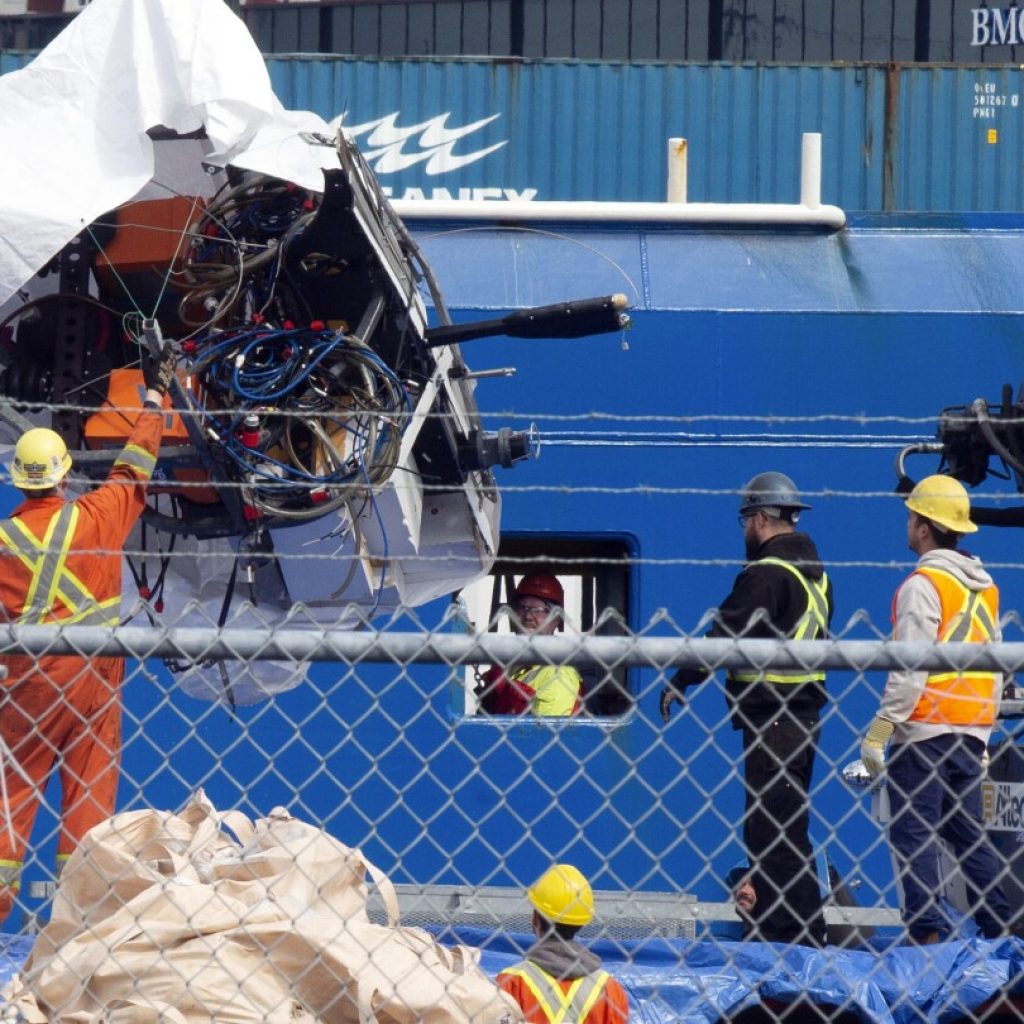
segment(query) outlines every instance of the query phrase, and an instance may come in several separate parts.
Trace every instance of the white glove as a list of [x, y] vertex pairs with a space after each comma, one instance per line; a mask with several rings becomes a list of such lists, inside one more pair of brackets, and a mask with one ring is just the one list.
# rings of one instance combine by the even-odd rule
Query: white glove
[[982, 774], [987, 775], [990, 763], [990, 756], [988, 747], [986, 746], [983, 751], [980, 762]]
[[861, 744], [861, 759], [867, 772], [874, 778], [885, 769], [885, 749], [895, 727], [892, 722], [876, 717], [872, 722]]

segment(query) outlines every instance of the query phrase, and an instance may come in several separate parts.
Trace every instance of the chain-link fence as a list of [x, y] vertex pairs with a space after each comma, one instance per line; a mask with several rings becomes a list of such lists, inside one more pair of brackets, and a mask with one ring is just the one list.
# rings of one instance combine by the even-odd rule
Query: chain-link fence
[[[1011, 933], [1021, 904], [1024, 767], [1013, 719], [1024, 712], [1011, 680], [1024, 659], [1024, 643], [932, 644], [870, 640], [736, 640], [672, 634], [659, 622], [641, 634], [526, 636], [473, 630], [455, 606], [433, 629], [409, 610], [384, 628], [357, 631], [308, 626], [94, 627], [5, 626], [0, 629], [3, 650], [26, 652], [42, 673], [52, 657], [128, 657], [119, 804], [123, 814], [72, 851], [60, 837], [61, 783], [67, 793], [74, 742], [63, 753], [62, 771], [46, 787], [26, 751], [42, 739], [33, 727], [5, 757], [4, 822], [25, 830], [27, 802], [42, 806], [22, 856], [6, 851], [3, 880], [22, 884], [7, 930], [31, 932], [46, 922], [59, 867], [67, 863], [52, 916], [26, 972], [34, 991], [98, 1013], [121, 983], [126, 1006], [172, 1006], [191, 993], [201, 1019], [272, 1019], [291, 1013], [346, 1020], [367, 1012], [350, 943], [368, 943], [363, 980], [413, 968], [383, 940], [391, 915], [387, 884], [360, 891], [352, 851], [317, 846], [325, 834], [358, 851], [395, 883], [404, 923], [483, 948], [487, 974], [511, 966], [533, 939], [527, 887], [556, 862], [578, 866], [593, 887], [596, 914], [580, 935], [627, 985], [635, 1015], [644, 1019], [732, 1019], [756, 1006], [855, 1019], [906, 1019], [939, 1012], [968, 1019], [1013, 991], [1012, 966], [1021, 960]], [[935, 833], [938, 889], [930, 894], [950, 925], [936, 945], [909, 945], [901, 914], [903, 882], [887, 833], [891, 787], [854, 764], [886, 671], [1002, 672], [1006, 685], [981, 792], [986, 844], [999, 867], [982, 888], [961, 869], [978, 850], [955, 831], [969, 786], [949, 790], [925, 825]], [[806, 800], [787, 821], [764, 820], [762, 799], [747, 721], [733, 721], [721, 681], [752, 669], [761, 674], [827, 671], [829, 696], [816, 727], [802, 722], [803, 746], [816, 753]], [[488, 666], [575, 666], [585, 694], [611, 684], [623, 700], [612, 714], [581, 698], [570, 716], [488, 714], [482, 708]], [[454, 995], [421, 1005], [392, 978], [397, 1020], [441, 1011], [492, 1013], [459, 988], [466, 978], [413, 943], [421, 967], [452, 983]], [[240, 665], [254, 678], [267, 663], [296, 666], [290, 688], [232, 707], [228, 691]], [[206, 703], [185, 695], [166, 665], [205, 665], [227, 688]], [[661, 697], [677, 668], [714, 671], [662, 717]], [[762, 944], [778, 913], [801, 905], [800, 931], [788, 943]], [[9, 680], [4, 710], [6, 734], [20, 698]], [[284, 836], [285, 816], [313, 825], [309, 834]], [[285, 860], [300, 872], [293, 892], [281, 887]], [[951, 971], [953, 952], [973, 965], [961, 975]], [[103, 733], [95, 738], [101, 755], [117, 756]], [[68, 735], [89, 735], [91, 722], [78, 719]], [[349, 927], [368, 899], [369, 924]], [[240, 944], [248, 949], [239, 975], [232, 959]], [[142, 915], [128, 940], [124, 913]], [[783, 786], [800, 794], [800, 782], [784, 772]], [[349, 944], [339, 963], [335, 927]], [[63, 827], [81, 810], [64, 804]], [[285, 933], [303, 949], [282, 950]], [[950, 755], [974, 752], [965, 740]]]

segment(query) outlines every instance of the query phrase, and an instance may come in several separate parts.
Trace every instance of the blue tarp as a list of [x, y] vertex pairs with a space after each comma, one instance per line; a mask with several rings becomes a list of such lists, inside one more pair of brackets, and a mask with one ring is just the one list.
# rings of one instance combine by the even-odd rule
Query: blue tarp
[[[830, 949], [822, 950], [747, 942], [694, 942], [682, 940], [600, 941], [590, 946], [629, 993], [633, 1020], [639, 1024], [715, 1024], [758, 1006], [785, 1007], [804, 1001], [823, 1008], [841, 1007], [848, 1020], [899, 1024], [903, 1022], [953, 1024], [998, 995], [1017, 996], [1024, 1004], [1024, 942], [1010, 939], [998, 941], [955, 941], [922, 948], [893, 946], [882, 952]], [[462, 927], [435, 931], [441, 938], [481, 947], [483, 968], [492, 975], [521, 958], [531, 937]], [[32, 938], [0, 935], [0, 985], [16, 973], [31, 948]]]
[[[924, 947], [891, 946], [883, 951], [853, 951], [830, 947], [824, 950], [759, 943], [671, 940], [622, 941], [604, 940], [590, 945], [627, 990], [635, 1020], [648, 1024], [709, 1024], [734, 1017], [746, 1009], [759, 1006], [791, 1006], [803, 1000], [820, 1007], [841, 1007], [851, 1020], [895, 1024], [929, 1022], [953, 1024], [998, 995], [1017, 995], [1024, 1002], [1024, 942], [1017, 940], [986, 941], [974, 939]], [[525, 934], [506, 935], [462, 927], [437, 933], [441, 936], [483, 948], [483, 968], [491, 975], [519, 959], [532, 940]]]
[[5, 934], [0, 934], [0, 987], [4, 986], [16, 975], [31, 949], [34, 939], [30, 936], [20, 936]]

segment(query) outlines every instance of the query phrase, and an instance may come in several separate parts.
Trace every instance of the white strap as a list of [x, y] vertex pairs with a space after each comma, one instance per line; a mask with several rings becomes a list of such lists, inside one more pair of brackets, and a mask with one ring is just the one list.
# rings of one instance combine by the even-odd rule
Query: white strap
[[363, 857], [363, 863], [369, 876], [382, 898], [386, 912], [388, 926], [394, 928], [400, 925], [400, 911], [397, 894], [394, 885], [386, 874], [369, 861]]

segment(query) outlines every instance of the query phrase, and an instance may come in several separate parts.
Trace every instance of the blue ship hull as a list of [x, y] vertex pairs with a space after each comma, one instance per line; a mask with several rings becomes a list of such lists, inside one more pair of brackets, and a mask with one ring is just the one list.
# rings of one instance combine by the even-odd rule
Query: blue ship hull
[[[693, 633], [727, 591], [742, 559], [735, 491], [752, 474], [770, 467], [793, 475], [814, 507], [805, 520], [835, 580], [837, 635], [865, 638], [887, 633], [891, 594], [909, 567], [902, 504], [893, 496], [895, 455], [906, 442], [931, 438], [939, 408], [997, 392], [1018, 371], [1024, 232], [994, 221], [956, 230], [894, 219], [833, 234], [545, 226], [545, 231], [450, 233], [457, 224], [418, 226], [416, 233], [446, 289], [456, 320], [572, 294], [628, 291], [623, 274], [637, 287], [629, 333], [577, 341], [485, 340], [465, 349], [472, 368], [517, 365], [516, 379], [479, 384], [477, 400], [501, 422], [538, 422], [543, 457], [502, 476], [505, 533], [625, 539], [633, 553], [629, 626], [662, 634]], [[656, 711], [662, 677], [651, 669], [630, 672], [634, 708], [620, 718], [574, 722], [503, 722], [460, 718], [453, 710], [450, 673], [441, 667], [316, 666], [309, 686], [231, 716], [176, 693], [172, 678], [128, 683], [122, 806], [176, 807], [199, 785], [217, 804], [262, 813], [281, 803], [363, 849], [399, 882], [524, 885], [555, 858], [575, 862], [604, 889], [684, 890], [718, 900], [721, 874], [735, 861], [742, 796], [736, 769], [739, 748], [717, 683], [694, 693], [686, 714], [665, 728]], [[857, 756], [858, 736], [872, 715], [883, 680], [833, 672], [814, 793], [814, 831], [843, 872], [865, 879], [860, 902], [896, 904], [884, 834], [869, 818], [866, 799], [843, 784], [837, 770]], [[972, 545], [998, 577], [1006, 613], [1024, 606], [1017, 532], [986, 528]], [[447, 605], [442, 601], [414, 613], [427, 627], [439, 624]], [[984, 486], [993, 500], [1014, 500], [1010, 485]], [[936, 468], [935, 460], [921, 460], [919, 476]]]

